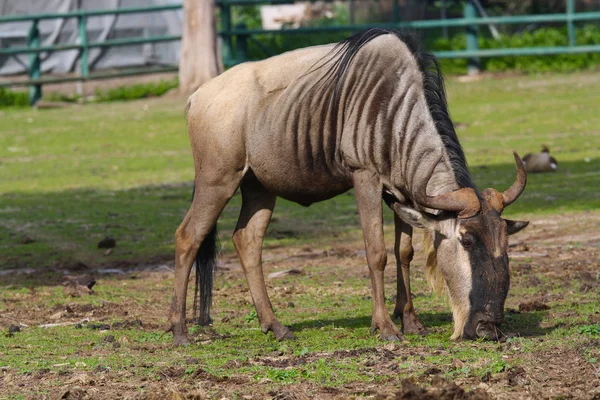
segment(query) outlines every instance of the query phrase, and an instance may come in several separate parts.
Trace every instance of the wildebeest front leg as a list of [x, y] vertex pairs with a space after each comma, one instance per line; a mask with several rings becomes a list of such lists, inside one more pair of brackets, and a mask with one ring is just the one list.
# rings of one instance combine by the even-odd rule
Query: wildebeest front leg
[[427, 334], [427, 331], [420, 322], [417, 317], [414, 308], [411, 294], [410, 279], [410, 264], [412, 260], [414, 252], [412, 244], [412, 238], [413, 230], [412, 226], [404, 222], [394, 213], [395, 235], [395, 245], [394, 249], [397, 267], [397, 292], [395, 309], [393, 314], [394, 318], [401, 318], [402, 322], [402, 331], [406, 334]]
[[379, 330], [381, 339], [388, 340], [403, 340], [401, 332], [391, 319], [385, 305], [384, 282], [384, 271], [387, 259], [383, 230], [383, 215], [381, 195], [382, 191], [382, 185], [377, 175], [368, 171], [356, 171], [354, 175], [354, 186], [360, 221], [364, 236], [367, 260], [369, 267], [373, 292], [373, 305], [372, 330]]
[[262, 267], [262, 249], [263, 239], [271, 218], [272, 212], [275, 205], [276, 196], [269, 192], [253, 177], [247, 177], [241, 185], [242, 197], [242, 207], [236, 229], [233, 235], [233, 241], [246, 276], [261, 328], [264, 333], [272, 330], [277, 340], [291, 339], [295, 338], [291, 331], [280, 323], [274, 313], [266, 288]]

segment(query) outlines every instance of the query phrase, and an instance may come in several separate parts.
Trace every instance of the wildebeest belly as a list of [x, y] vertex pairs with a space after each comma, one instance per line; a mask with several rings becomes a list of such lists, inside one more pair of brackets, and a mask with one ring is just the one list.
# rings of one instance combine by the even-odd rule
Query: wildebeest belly
[[333, 150], [321, 143], [320, 147], [307, 145], [307, 141], [301, 144], [292, 132], [284, 135], [266, 132], [262, 132], [247, 140], [247, 148], [248, 164], [262, 185], [271, 192], [283, 198], [305, 205], [329, 199], [348, 190], [353, 186], [350, 174], [338, 165], [334, 159]]

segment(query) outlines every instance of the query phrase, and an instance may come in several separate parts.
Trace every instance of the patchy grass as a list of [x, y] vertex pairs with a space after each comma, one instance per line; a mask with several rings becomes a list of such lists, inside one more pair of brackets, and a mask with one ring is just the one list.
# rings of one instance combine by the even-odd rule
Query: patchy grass
[[[183, 397], [233, 398], [252, 393], [258, 399], [287, 391], [297, 396], [328, 398], [358, 397], [369, 394], [391, 395], [406, 377], [435, 386], [440, 378], [454, 382], [469, 390], [481, 389], [493, 396], [523, 398], [570, 394], [577, 397], [598, 393], [598, 361], [600, 354], [598, 343], [599, 304], [597, 294], [586, 287], [600, 288], [600, 265], [586, 261], [600, 256], [596, 240], [583, 241], [580, 247], [556, 246], [555, 242], [580, 230], [570, 217], [560, 217], [552, 228], [535, 222], [529, 230], [518, 235], [517, 242], [529, 250], [512, 250], [512, 287], [507, 303], [506, 321], [502, 328], [509, 338], [503, 343], [476, 341], [451, 342], [452, 320], [446, 301], [431, 294], [423, 275], [423, 256], [418, 253], [413, 266], [413, 290], [420, 319], [432, 332], [427, 336], [407, 335], [404, 342], [396, 344], [382, 343], [370, 330], [370, 290], [360, 240], [331, 243], [323, 250], [302, 245], [267, 249], [265, 267], [267, 274], [295, 268], [302, 272], [266, 280], [276, 314], [296, 333], [297, 341], [278, 342], [260, 331], [241, 268], [233, 255], [224, 254], [216, 285], [212, 328], [190, 327], [195, 343], [185, 348], [172, 348], [170, 334], [164, 333], [172, 286], [171, 272], [162, 268], [116, 274], [94, 273], [98, 282], [93, 295], [72, 298], [63, 293], [60, 275], [10, 275], [3, 278], [0, 319], [4, 326], [0, 346], [5, 393], [58, 396], [79, 386], [90, 398], [116, 398], [124, 395], [148, 397], [170, 384]], [[390, 309], [395, 288], [395, 269], [389, 264], [385, 280]], [[545, 305], [537, 311], [518, 311], [534, 300]], [[530, 263], [522, 262], [521, 253], [543, 254]], [[9, 336], [7, 326], [22, 323], [21, 330]], [[598, 224], [600, 213], [589, 214]], [[46, 323], [67, 325], [42, 328]]]
[[[2, 110], [0, 121], [0, 274], [14, 268], [35, 273], [0, 275], [0, 397], [59, 397], [69, 391], [71, 396], [98, 398], [191, 396], [225, 398], [342, 398], [393, 394], [407, 377], [434, 387], [439, 376], [471, 390], [478, 388], [497, 397], [589, 396], [598, 393], [600, 302], [598, 298], [600, 202], [597, 186], [600, 149], [600, 115], [588, 105], [598, 103], [600, 78], [592, 73], [449, 83], [451, 109], [477, 184], [505, 190], [516, 177], [510, 149], [524, 154], [548, 145], [560, 164], [557, 174], [531, 175], [525, 195], [505, 212], [509, 218], [529, 218], [533, 225], [512, 239], [511, 260], [512, 285], [503, 329], [510, 335], [505, 343], [449, 341], [453, 325], [446, 301], [431, 294], [423, 275], [420, 253], [414, 263], [412, 283], [416, 306], [423, 323], [432, 331], [428, 337], [409, 336], [400, 344], [383, 344], [370, 332], [371, 294], [352, 193], [306, 208], [278, 200], [265, 251], [266, 274], [296, 268], [302, 273], [267, 280], [276, 314], [297, 333], [298, 341], [280, 343], [260, 332], [243, 275], [229, 240], [241, 201], [237, 194], [220, 219], [224, 250], [216, 283], [213, 329], [193, 329], [196, 343], [186, 348], [172, 348], [170, 335], [164, 333], [172, 286], [173, 233], [188, 208], [193, 170], [183, 114], [184, 100], [163, 99], [44, 110]], [[94, 294], [72, 298], [63, 289], [64, 274], [92, 274], [97, 280]], [[388, 298], [395, 294], [395, 269], [391, 251], [385, 280]], [[116, 239], [118, 245], [109, 256], [96, 244], [107, 235]], [[550, 308], [521, 312], [520, 305], [535, 300]], [[386, 229], [389, 247], [392, 230], [388, 213]], [[21, 331], [9, 334], [9, 325], [20, 325]], [[44, 328], [43, 324], [69, 324]], [[120, 269], [112, 272], [91, 267]]]
[[[4, 110], [0, 123], [0, 268], [31, 267], [79, 262], [95, 266], [122, 260], [145, 263], [170, 257], [172, 253], [173, 233], [186, 211], [189, 203], [193, 170], [183, 114], [184, 101], [153, 99], [139, 102], [102, 104], [50, 110]], [[449, 81], [451, 109], [476, 182], [481, 187], [493, 186], [501, 190], [509, 186], [515, 178], [511, 149], [517, 149], [520, 153], [537, 152], [543, 143], [548, 145], [559, 162], [559, 171], [554, 174], [531, 175], [524, 196], [507, 210], [507, 216], [591, 210], [600, 208], [600, 196], [596, 188], [600, 149], [600, 115], [588, 105], [598, 103], [600, 78], [593, 74], [509, 78], [468, 83]], [[352, 193], [306, 208], [279, 199], [267, 243], [310, 242], [317, 235], [328, 237], [354, 231], [359, 227]], [[236, 194], [220, 221], [227, 240], [237, 218], [241, 198]], [[95, 245], [107, 235], [117, 239], [117, 247], [111, 257], [104, 257]], [[33, 239], [34, 243], [22, 244], [25, 235]]]

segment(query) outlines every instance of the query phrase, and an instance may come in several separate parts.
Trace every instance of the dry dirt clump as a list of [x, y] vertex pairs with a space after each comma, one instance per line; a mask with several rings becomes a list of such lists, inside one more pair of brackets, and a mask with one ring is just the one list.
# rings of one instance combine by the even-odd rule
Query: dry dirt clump
[[483, 390], [478, 388], [473, 391], [468, 392], [459, 386], [442, 378], [437, 377], [432, 380], [430, 387], [423, 387], [411, 380], [407, 379], [402, 381], [402, 386], [401, 390], [392, 395], [376, 396], [375, 399], [380, 400], [470, 400], [491, 400], [492, 398]]

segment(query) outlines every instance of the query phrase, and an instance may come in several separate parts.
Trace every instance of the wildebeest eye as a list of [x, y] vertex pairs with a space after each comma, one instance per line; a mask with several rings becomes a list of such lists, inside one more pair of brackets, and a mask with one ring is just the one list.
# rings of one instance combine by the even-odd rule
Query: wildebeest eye
[[461, 239], [460, 241], [463, 247], [466, 249], [470, 248], [473, 245], [474, 241], [473, 237], [469, 234], [465, 234]]

